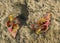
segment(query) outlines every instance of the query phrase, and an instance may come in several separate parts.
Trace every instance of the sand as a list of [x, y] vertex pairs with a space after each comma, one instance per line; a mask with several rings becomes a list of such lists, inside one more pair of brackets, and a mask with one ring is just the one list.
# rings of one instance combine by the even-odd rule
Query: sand
[[[60, 0], [0, 0], [0, 43], [60, 43], [60, 14], [59, 16], [60, 12]], [[29, 27], [31, 23], [35, 22], [36, 20], [42, 17], [44, 16], [42, 15], [44, 15], [48, 12], [52, 14], [51, 17], [51, 21], [49, 26], [49, 30], [45, 33], [40, 34], [38, 35], [33, 32]], [[23, 21], [22, 25], [21, 25], [19, 30], [18, 30], [16, 38], [13, 38], [10, 34], [5, 26], [5, 21], [6, 23], [7, 18], [9, 15], [13, 15], [15, 17], [21, 15], [25, 15], [23, 16], [27, 18], [28, 19], [24, 20]]]

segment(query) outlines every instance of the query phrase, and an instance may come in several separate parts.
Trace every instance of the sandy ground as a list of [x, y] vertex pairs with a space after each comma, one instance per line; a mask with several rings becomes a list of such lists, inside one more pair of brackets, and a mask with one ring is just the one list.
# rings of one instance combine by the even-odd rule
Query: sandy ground
[[[60, 12], [60, 0], [0, 0], [0, 43], [60, 43], [60, 14], [59, 16]], [[33, 24], [33, 20], [36, 20], [46, 14], [46, 12], [50, 12], [52, 14], [51, 18], [51, 22], [49, 28], [49, 29], [46, 33], [40, 34], [38, 35], [34, 33], [34, 32], [29, 29], [31, 28], [28, 28], [29, 24], [32, 22]], [[20, 28], [18, 32], [17, 31], [17, 35], [16, 38], [13, 38], [9, 33], [5, 27], [4, 22], [5, 22], [7, 18], [10, 14], [14, 15], [15, 17], [19, 15], [25, 15], [23, 16], [27, 18], [23, 23], [21, 27], [20, 25]]]

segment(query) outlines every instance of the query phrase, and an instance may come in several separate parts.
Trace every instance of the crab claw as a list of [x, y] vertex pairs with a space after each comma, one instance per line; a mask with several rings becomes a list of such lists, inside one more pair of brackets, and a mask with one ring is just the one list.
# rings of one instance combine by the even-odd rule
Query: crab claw
[[9, 21], [13, 21], [13, 16], [11, 15], [9, 15]]
[[36, 34], [40, 34], [41, 30], [42, 29], [37, 29], [36, 32]]
[[14, 24], [12, 32], [17, 32], [18, 28], [19, 30], [19, 25], [18, 24]]

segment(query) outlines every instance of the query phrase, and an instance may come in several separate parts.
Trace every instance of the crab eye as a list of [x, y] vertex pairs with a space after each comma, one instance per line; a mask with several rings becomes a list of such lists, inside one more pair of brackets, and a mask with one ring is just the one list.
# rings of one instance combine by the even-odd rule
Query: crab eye
[[46, 22], [46, 21], [42, 23], [43, 24], [47, 23]]

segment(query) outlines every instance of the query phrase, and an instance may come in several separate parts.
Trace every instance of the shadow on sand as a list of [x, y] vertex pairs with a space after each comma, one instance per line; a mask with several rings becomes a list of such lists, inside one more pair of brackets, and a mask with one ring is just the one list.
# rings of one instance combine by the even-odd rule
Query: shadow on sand
[[[19, 4], [19, 5], [21, 8], [21, 14], [20, 14], [15, 18], [18, 18], [21, 22], [20, 29], [23, 25], [27, 25], [26, 22], [28, 18], [28, 16], [29, 14], [27, 5], [26, 0], [24, 6], [23, 4]], [[18, 30], [16, 38], [16, 42], [19, 43], [20, 43], [20, 35], [19, 30]]]

